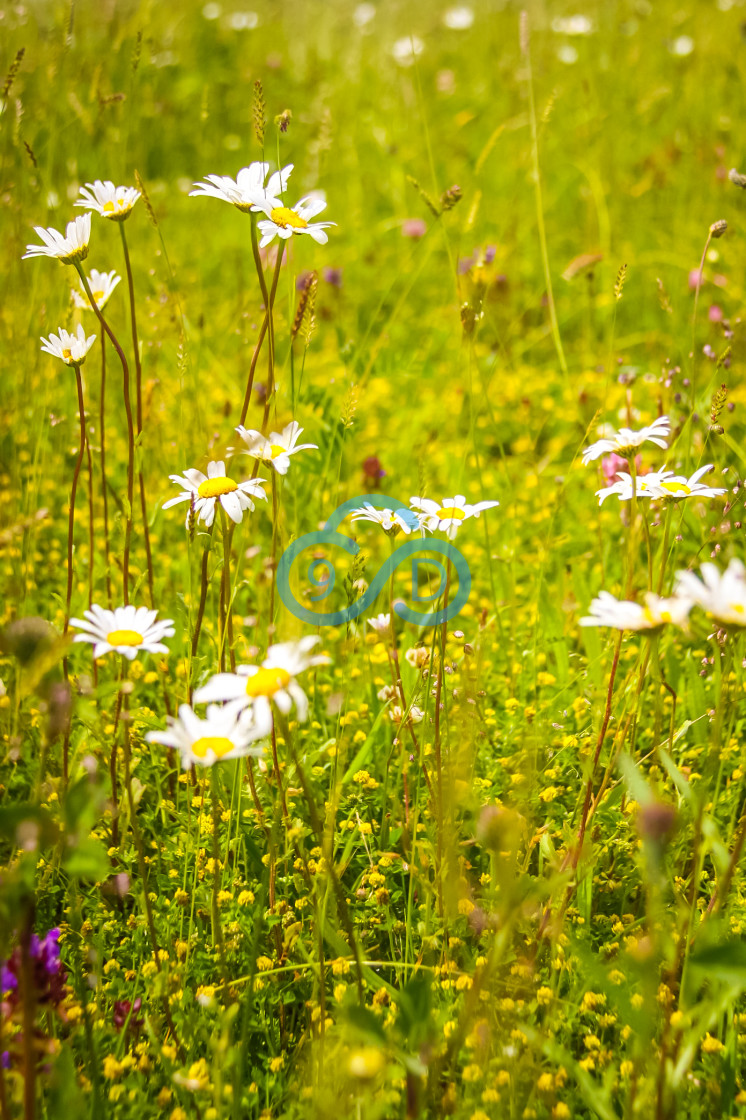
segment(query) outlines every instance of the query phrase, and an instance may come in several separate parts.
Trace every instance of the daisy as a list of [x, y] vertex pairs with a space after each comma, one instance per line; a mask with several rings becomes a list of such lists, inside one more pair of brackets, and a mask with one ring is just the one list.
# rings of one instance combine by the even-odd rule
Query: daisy
[[40, 256], [46, 256], [59, 259], [63, 264], [72, 264], [84, 260], [88, 255], [88, 246], [91, 230], [91, 214], [85, 214], [68, 223], [64, 235], [53, 228], [33, 227], [36, 233], [44, 243], [43, 245], [27, 245], [27, 250], [22, 259]]
[[156, 622], [157, 612], [144, 607], [136, 608], [130, 605], [110, 610], [94, 605], [84, 612], [84, 620], [72, 618], [69, 624], [83, 631], [75, 636], [74, 642], [89, 642], [94, 645], [93, 656], [98, 658], [113, 650], [132, 661], [139, 652], [167, 653], [169, 648], [162, 643], [163, 637], [174, 637], [173, 620], [167, 619]]
[[185, 501], [191, 503], [186, 520], [188, 526], [191, 509], [209, 528], [213, 523], [218, 500], [233, 522], [240, 523], [245, 510], [255, 510], [252, 497], [266, 499], [262, 486], [265, 480], [257, 478], [238, 483], [226, 476], [224, 461], [212, 461], [208, 464], [207, 476], [195, 469], [186, 470], [183, 476], [171, 475], [170, 480], [185, 489], [177, 496], [164, 503], [162, 508], [166, 509]]
[[410, 498], [410, 504], [418, 514], [422, 527], [432, 532], [437, 530], [445, 531], [449, 541], [454, 539], [463, 521], [472, 517], [478, 518], [481, 512], [487, 509], [499, 506], [499, 501], [483, 501], [469, 505], [463, 495], [457, 495], [452, 498], [444, 498], [440, 504], [432, 499]]
[[187, 703], [179, 707], [178, 717], [167, 717], [167, 730], [149, 732], [146, 736], [147, 741], [175, 748], [179, 751], [183, 768], [188, 769], [194, 766], [211, 766], [216, 762], [249, 756], [260, 757], [263, 753], [263, 748], [253, 744], [271, 734], [271, 721], [262, 718], [262, 713], [246, 708], [240, 711], [233, 706], [227, 707], [212, 705], [207, 706], [206, 719], [200, 719]]
[[720, 573], [716, 565], [708, 562], [701, 565], [702, 580], [692, 571], [678, 571], [677, 576], [676, 592], [687, 595], [702, 608], [720, 625], [725, 628], [746, 628], [746, 568], [740, 560], [733, 557], [724, 573]]
[[[633, 478], [629, 473], [621, 471], [618, 474], [618, 481], [611, 485], [598, 490], [595, 495], [599, 497], [599, 507], [608, 496], [616, 495], [620, 501], [630, 501], [633, 495]], [[643, 476], [636, 476], [634, 489], [635, 497], [639, 498], [643, 497], [653, 499], [660, 496], [656, 487], [657, 474], [653, 473]]]
[[264, 248], [278, 236], [282, 239], [289, 239], [295, 234], [308, 234], [319, 244], [327, 244], [328, 236], [324, 230], [337, 224], [332, 222], [312, 222], [313, 218], [326, 208], [326, 200], [317, 197], [305, 196], [293, 208], [285, 207], [280, 199], [267, 197], [261, 208], [267, 217], [256, 224], [262, 235], [259, 248]]
[[584, 465], [606, 454], [614, 453], [624, 458], [629, 458], [630, 453], [645, 442], [651, 442], [665, 450], [668, 446], [665, 437], [670, 436], [670, 422], [667, 416], [657, 417], [652, 424], [638, 431], [622, 428], [618, 431], [612, 431], [609, 437], [600, 439], [583, 451], [582, 460]]
[[390, 630], [391, 626], [391, 617], [390, 613], [381, 613], [373, 618], [369, 618], [367, 622], [376, 633], [384, 633]]
[[[96, 304], [100, 310], [106, 306], [121, 278], [114, 269], [106, 274], [95, 269], [91, 269], [87, 277], [90, 285], [92, 294]], [[92, 310], [91, 304], [81, 284], [80, 290], [75, 289], [71, 290], [71, 295], [74, 306], [81, 310]]]
[[88, 183], [80, 189], [81, 198], [75, 202], [75, 206], [98, 212], [102, 217], [115, 221], [123, 221], [127, 219], [137, 201], [141, 196], [141, 192], [134, 187], [117, 186], [110, 180], [105, 181], [97, 180], [93, 183]]
[[602, 626], [622, 630], [655, 632], [667, 623], [686, 629], [688, 624], [688, 616], [693, 604], [692, 598], [677, 595], [670, 598], [662, 598], [649, 591], [645, 597], [645, 605], [631, 601], [619, 600], [606, 591], [601, 591], [598, 597], [592, 601], [589, 616], [580, 619], [580, 626]]
[[41, 350], [64, 361], [68, 366], [79, 366], [83, 363], [88, 352], [95, 341], [96, 335], [86, 336], [83, 326], [79, 324], [74, 334], [60, 328], [57, 334], [50, 334], [49, 338], [41, 338]]
[[240, 170], [234, 180], [227, 176], [207, 175], [204, 182], [194, 184], [196, 189], [190, 192], [190, 196], [214, 197], [232, 204], [242, 212], [261, 211], [267, 198], [276, 201], [276, 196], [287, 190], [287, 183], [294, 166], [291, 164], [273, 173], [265, 184], [270, 165], [265, 162], [254, 162]]
[[235, 673], [221, 673], [214, 676], [203, 686], [195, 692], [194, 699], [197, 703], [216, 701], [235, 701], [235, 707], [244, 707], [253, 703], [257, 718], [271, 717], [272, 702], [285, 715], [289, 714], [294, 703], [299, 721], [304, 721], [308, 713], [308, 699], [295, 678], [302, 672], [317, 665], [328, 664], [330, 659], [324, 655], [309, 653], [319, 640], [319, 636], [311, 635], [301, 639], [270, 646], [261, 666], [249, 665], [238, 666]]
[[652, 475], [646, 476], [651, 486], [658, 492], [656, 496], [669, 501], [677, 501], [683, 498], [692, 497], [717, 497], [725, 494], [727, 489], [708, 486], [699, 481], [705, 475], [715, 467], [712, 463], [699, 468], [689, 479], [685, 476], [677, 476], [671, 471], [664, 469]]
[[398, 510], [378, 509], [366, 502], [363, 506], [352, 511], [352, 521], [367, 521], [380, 525], [386, 533], [393, 535], [401, 531], [407, 534], [419, 527], [419, 520], [416, 514], [404, 507]]
[[264, 436], [259, 430], [248, 430], [241, 426], [237, 427], [236, 431], [247, 446], [247, 454], [268, 463], [281, 475], [286, 475], [290, 464], [290, 456], [302, 450], [318, 449], [317, 445], [307, 444], [299, 445], [297, 441], [303, 430], [297, 421], [292, 421], [280, 432], [271, 432], [269, 436]]

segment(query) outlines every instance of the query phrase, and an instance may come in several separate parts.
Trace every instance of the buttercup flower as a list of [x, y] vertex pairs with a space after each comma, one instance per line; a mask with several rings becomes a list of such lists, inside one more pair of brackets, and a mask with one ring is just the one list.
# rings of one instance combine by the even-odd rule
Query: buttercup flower
[[91, 230], [91, 218], [89, 213], [78, 217], [68, 223], [64, 235], [52, 228], [34, 227], [36, 233], [44, 243], [43, 245], [27, 245], [27, 250], [22, 259], [40, 256], [46, 256], [58, 259], [65, 264], [72, 264], [77, 261], [82, 261], [87, 257]]
[[[92, 294], [96, 304], [100, 310], [105, 307], [121, 279], [114, 269], [106, 274], [95, 269], [91, 269], [87, 278], [89, 282]], [[74, 306], [81, 310], [92, 310], [92, 307], [84, 290], [81, 285], [79, 289], [71, 289], [71, 295]]]
[[248, 430], [241, 426], [237, 427], [236, 431], [247, 446], [247, 454], [270, 464], [281, 475], [285, 475], [289, 468], [291, 455], [303, 450], [318, 449], [317, 445], [307, 444], [299, 445], [297, 441], [303, 430], [297, 421], [292, 421], [279, 433], [272, 431], [268, 437], [256, 430]]
[[287, 183], [294, 166], [293, 163], [273, 173], [265, 184], [270, 165], [265, 162], [255, 162], [240, 170], [234, 180], [227, 176], [207, 175], [204, 182], [194, 184], [196, 189], [190, 191], [190, 196], [214, 197], [232, 204], [242, 212], [261, 211], [268, 198], [276, 202], [276, 196], [287, 190]]
[[226, 476], [224, 461], [209, 462], [207, 476], [195, 469], [186, 470], [183, 476], [171, 475], [169, 480], [185, 488], [178, 496], [164, 503], [162, 508], [166, 509], [185, 501], [190, 503], [190, 509], [187, 513], [186, 523], [188, 524], [192, 506], [197, 517], [202, 519], [208, 527], [214, 522], [217, 501], [234, 523], [240, 523], [246, 509], [254, 511], [255, 507], [252, 498], [267, 499], [262, 487], [264, 480], [258, 478], [238, 483]]
[[596, 493], [599, 499], [599, 507], [609, 496], [616, 495], [620, 501], [630, 501], [634, 492], [636, 497], [653, 499], [660, 496], [656, 489], [655, 480], [658, 475], [652, 474], [641, 476], [636, 476], [636, 484], [633, 492], [633, 477], [626, 472], [620, 471], [618, 475], [618, 481], [607, 487], [599, 489]]
[[722, 496], [727, 492], [725, 488], [717, 488], [706, 485], [699, 480], [714, 468], [712, 463], [699, 468], [689, 479], [685, 476], [677, 476], [671, 471], [663, 470], [652, 475], [646, 476], [646, 482], [657, 492], [656, 497], [671, 501], [677, 501], [683, 498], [694, 497], [715, 497]]
[[112, 651], [119, 653], [131, 661], [141, 652], [156, 653], [168, 653], [168, 647], [161, 642], [164, 637], [174, 637], [173, 619], [156, 620], [158, 612], [144, 607], [136, 608], [131, 605], [109, 610], [94, 604], [90, 609], [84, 611], [84, 620], [72, 618], [69, 624], [83, 631], [74, 637], [74, 642], [89, 642], [94, 645], [93, 656], [98, 658]]
[[417, 515], [404, 507], [398, 510], [384, 509], [378, 509], [366, 502], [363, 506], [352, 511], [352, 521], [367, 521], [381, 526], [385, 532], [393, 535], [401, 531], [408, 534], [419, 525]]
[[201, 720], [187, 703], [179, 707], [178, 717], [167, 717], [167, 730], [148, 732], [146, 740], [179, 750], [183, 769], [188, 769], [194, 766], [210, 766], [219, 761], [227, 761], [241, 757], [262, 755], [263, 748], [254, 744], [271, 734], [271, 720], [266, 719], [266, 712], [261, 709], [254, 711], [250, 706], [238, 711], [235, 706], [208, 705], [205, 718]]
[[79, 324], [74, 334], [60, 328], [57, 334], [52, 333], [48, 338], [41, 337], [41, 350], [64, 361], [68, 366], [78, 366], [83, 363], [88, 352], [95, 341], [96, 335], [86, 336], [83, 326]]
[[325, 655], [309, 653], [320, 640], [318, 636], [307, 636], [297, 641], [291, 641], [270, 646], [261, 666], [247, 665], [238, 666], [235, 673], [221, 673], [214, 676], [193, 695], [196, 703], [215, 701], [234, 701], [239, 708], [253, 703], [257, 720], [270, 716], [272, 703], [286, 716], [295, 704], [299, 721], [304, 721], [308, 713], [308, 701], [296, 678], [300, 673], [315, 666], [330, 663]]
[[282, 239], [289, 239], [295, 234], [308, 234], [319, 244], [327, 244], [328, 236], [324, 230], [337, 224], [332, 222], [313, 222], [312, 219], [326, 208], [326, 201], [317, 197], [305, 196], [292, 208], [284, 206], [279, 198], [267, 198], [261, 207], [267, 217], [256, 224], [262, 235], [259, 248], [267, 247], [277, 235]]
[[440, 504], [432, 499], [410, 498], [410, 504], [418, 514], [422, 527], [432, 532], [437, 530], [446, 532], [448, 539], [454, 539], [463, 521], [472, 517], [478, 518], [484, 510], [500, 506], [498, 501], [483, 501], [473, 504], [467, 503], [464, 495], [457, 495], [452, 498], [444, 498]]
[[74, 205], [99, 213], [102, 217], [115, 221], [123, 221], [128, 218], [135, 204], [141, 196], [141, 192], [134, 187], [117, 186], [110, 180], [105, 181], [97, 180], [93, 183], [88, 183], [80, 189], [81, 198]]
[[708, 562], [701, 565], [702, 580], [692, 571], [678, 571], [677, 576], [676, 593], [688, 596], [701, 607], [723, 628], [746, 628], [746, 568], [739, 559], [733, 558], [722, 575], [716, 565]]
[[584, 465], [606, 454], [614, 453], [624, 458], [628, 458], [631, 453], [645, 442], [650, 442], [663, 449], [669, 447], [665, 438], [670, 435], [670, 422], [668, 416], [663, 416], [656, 419], [652, 424], [637, 431], [625, 428], [612, 432], [610, 436], [599, 440], [583, 451], [582, 460]]
[[676, 596], [669, 598], [662, 598], [651, 592], [646, 593], [644, 605], [632, 601], [618, 600], [607, 591], [601, 591], [598, 597], [592, 601], [589, 616], [580, 619], [580, 626], [602, 626], [622, 630], [655, 632], [668, 623], [686, 629], [689, 613], [693, 605], [693, 600], [685, 596]]

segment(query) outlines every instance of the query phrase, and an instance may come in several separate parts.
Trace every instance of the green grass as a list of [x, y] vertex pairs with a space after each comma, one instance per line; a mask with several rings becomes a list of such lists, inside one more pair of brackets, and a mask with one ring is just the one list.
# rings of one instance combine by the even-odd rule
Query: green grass
[[[690, 636], [667, 627], [653, 649], [644, 637], [616, 632], [578, 626], [599, 590], [639, 599], [648, 588], [646, 521], [654, 570], [670, 594], [676, 570], [743, 557], [742, 195], [727, 173], [745, 167], [742, 2], [529, 4], [532, 87], [519, 40], [519, 8], [481, 0], [466, 31], [444, 26], [445, 5], [378, 3], [368, 23], [350, 2], [251, 4], [257, 20], [225, 3], [12, 6], [2, 12], [1, 192], [0, 509], [0, 959], [20, 959], [31, 934], [58, 927], [67, 986], [58, 1001], [24, 978], [0, 1018], [0, 1116], [270, 1118], [521, 1120], [746, 1116], [743, 831], [743, 639], [694, 611]], [[75, 372], [39, 349], [39, 337], [74, 324], [71, 266], [21, 259], [36, 225], [65, 229], [81, 184], [100, 178], [134, 185], [136, 171], [147, 193], [127, 222], [142, 356], [144, 427], [135, 462], [144, 474], [152, 555], [153, 607], [175, 622], [168, 655], [138, 657], [123, 692], [117, 654], [92, 663], [90, 645], [65, 643], [67, 514], [78, 436]], [[276, 760], [225, 762], [191, 775], [146, 736], [218, 670], [221, 647], [240, 664], [259, 664], [269, 644], [313, 634], [272, 593], [272, 556], [368, 489], [362, 463], [378, 456], [387, 495], [500, 501], [456, 536], [473, 576], [468, 606], [443, 629], [397, 622], [394, 646], [364, 623], [318, 628], [329, 663], [298, 676], [311, 704], [307, 720], [276, 718]], [[194, 659], [191, 655], [206, 532], [184, 532], [185, 506], [161, 510], [176, 492], [168, 476], [227, 456], [264, 314], [246, 213], [187, 192], [208, 173], [231, 175], [261, 157], [294, 167], [287, 204], [318, 188], [327, 195], [328, 245], [295, 236], [277, 288], [272, 429], [297, 419], [318, 451], [299, 453], [280, 486], [274, 534], [271, 495], [234, 530], [228, 561], [233, 635], [220, 634], [221, 525], [208, 552], [206, 611]], [[602, 471], [579, 460], [601, 423], [636, 427], [671, 416], [671, 449], [642, 448], [644, 467], [687, 471], [710, 461], [728, 496], [673, 506], [669, 556], [664, 556], [665, 510], [639, 499], [631, 535], [629, 503], [596, 504]], [[93, 602], [121, 605], [128, 463], [121, 366], [107, 346], [107, 463], [111, 567], [106, 571], [98, 428], [100, 342], [82, 367], [94, 471]], [[386, 559], [390, 546], [376, 526], [344, 522], [366, 556], [365, 570], [327, 546], [337, 585], [317, 609], [343, 608]], [[76, 500], [73, 617], [89, 606], [88, 477], [85, 458]], [[123, 270], [118, 230], [94, 214], [87, 268]], [[133, 511], [130, 599], [151, 605], [139, 500]], [[312, 336], [289, 341], [303, 272], [319, 271]], [[396, 729], [380, 693], [400, 666], [405, 702], [424, 713], [411, 732]], [[105, 310], [134, 370], [125, 279]], [[262, 427], [268, 347], [260, 354], [246, 427]], [[729, 225], [709, 246], [692, 342], [692, 283], [712, 222]], [[551, 27], [583, 7], [593, 33], [569, 36]], [[413, 34], [423, 44], [414, 66], [396, 63], [392, 46]], [[264, 152], [253, 127], [257, 80], [268, 106]], [[399, 566], [392, 592], [414, 608], [410, 565]], [[38, 635], [19, 641], [18, 620], [41, 618], [56, 628]], [[415, 646], [428, 651], [429, 676], [405, 659]], [[724, 382], [728, 404], [711, 423], [712, 394]], [[567, 267], [584, 253], [600, 258], [567, 280]], [[556, 307], [556, 332], [545, 295], [547, 269]], [[65, 673], [74, 702], [65, 736]], [[443, 211], [442, 194], [457, 185], [461, 199]], [[308, 596], [307, 557], [295, 592]], [[366, 616], [391, 609], [385, 592]]]

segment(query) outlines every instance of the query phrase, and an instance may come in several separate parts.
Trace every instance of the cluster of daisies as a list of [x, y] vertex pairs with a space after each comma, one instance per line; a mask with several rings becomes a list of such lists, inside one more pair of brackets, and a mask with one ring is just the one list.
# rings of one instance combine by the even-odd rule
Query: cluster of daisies
[[[92, 268], [86, 280], [82, 272], [82, 262], [88, 257], [91, 234], [91, 213], [96, 212], [105, 219], [122, 222], [128, 218], [141, 195], [136, 188], [117, 186], [111, 181], [97, 180], [82, 187], [75, 206], [85, 208], [87, 212], [68, 223], [64, 234], [53, 228], [33, 227], [42, 244], [28, 244], [23, 258], [49, 257], [76, 268], [80, 275], [80, 286], [71, 290], [71, 299], [74, 307], [80, 311], [103, 310], [121, 279], [116, 271], [102, 272]], [[57, 332], [41, 340], [41, 350], [61, 360], [68, 366], [81, 367], [97, 336], [88, 334], [79, 323], [73, 332], [60, 327]]]
[[596, 492], [600, 505], [609, 497], [615, 495], [621, 501], [628, 501], [634, 497], [669, 502], [677, 502], [683, 499], [717, 497], [727, 493], [725, 489], [708, 486], [700, 480], [714, 468], [712, 463], [699, 468], [689, 477], [676, 474], [665, 467], [659, 470], [633, 474], [617, 468], [629, 463], [643, 443], [650, 442], [665, 450], [668, 448], [667, 438], [670, 434], [670, 422], [668, 416], [660, 416], [650, 425], [637, 431], [626, 428], [607, 431], [604, 436], [583, 451], [582, 458], [584, 465], [605, 456], [609, 457], [604, 463], [604, 472], [614, 477], [615, 481]]
[[472, 504], [468, 503], [464, 495], [443, 498], [440, 502], [431, 499], [415, 497], [410, 498], [410, 508], [388, 509], [379, 509], [367, 502], [352, 512], [352, 521], [365, 521], [378, 524], [390, 537], [402, 532], [408, 535], [414, 530], [434, 532], [443, 531], [449, 540], [453, 540], [464, 522], [471, 518], [478, 518], [483, 511], [500, 505], [497, 500], [487, 500]]
[[336, 224], [331, 222], [314, 222], [314, 218], [326, 208], [326, 200], [317, 192], [304, 196], [292, 207], [286, 206], [280, 196], [285, 192], [294, 165], [290, 164], [268, 176], [269, 166], [266, 162], [254, 162], [239, 171], [235, 180], [227, 176], [207, 175], [204, 182], [197, 183], [190, 195], [212, 197], [230, 203], [243, 212], [264, 214], [264, 218], [258, 220], [257, 227], [261, 234], [260, 248], [265, 248], [277, 237], [286, 241], [296, 234], [306, 234], [319, 244], [325, 244], [328, 240], [326, 229]]
[[[260, 665], [239, 665], [233, 673], [217, 673], [194, 693], [194, 705], [207, 704], [205, 718], [199, 718], [192, 705], [182, 704], [177, 717], [168, 717], [168, 730], [148, 733], [147, 740], [178, 749], [184, 769], [196, 765], [209, 766], [217, 762], [264, 753], [261, 741], [271, 736], [276, 710], [284, 719], [295, 708], [297, 719], [302, 722], [308, 717], [309, 701], [296, 677], [312, 667], [330, 663], [325, 655], [312, 652], [319, 640], [318, 636], [308, 636], [297, 640], [271, 645]], [[140, 654], [161, 654], [169, 652], [162, 639], [174, 637], [175, 631], [172, 619], [157, 620], [157, 611], [142, 607], [127, 606], [109, 610], [96, 605], [85, 611], [83, 619], [72, 619], [70, 623], [79, 630], [73, 641], [93, 644], [93, 657], [97, 659], [114, 652], [131, 662]]]
[[[651, 591], [646, 592], [644, 603], [618, 600], [608, 592], [602, 591], [591, 604], [589, 615], [580, 620], [581, 626], [602, 626], [624, 631], [635, 631], [656, 634], [668, 623], [688, 631], [690, 613], [695, 606], [701, 607], [718, 628], [724, 630], [746, 628], [746, 569], [740, 560], [733, 558], [723, 574], [712, 562], [701, 565], [701, 579], [692, 571], [677, 572], [673, 595], [665, 598]], [[650, 425], [635, 431], [627, 428], [605, 432], [603, 437], [584, 450], [582, 458], [584, 465], [599, 459], [611, 484], [597, 491], [600, 506], [610, 495], [616, 495], [620, 501], [629, 501], [633, 498], [662, 502], [667, 505], [691, 498], [717, 498], [726, 494], [726, 489], [707, 485], [700, 480], [713, 469], [712, 463], [701, 467], [689, 477], [677, 475], [664, 467], [660, 470], [646, 472], [618, 470], [620, 466], [639, 465], [635, 457], [643, 444], [651, 443], [666, 451], [671, 430], [669, 418], [662, 415]]]

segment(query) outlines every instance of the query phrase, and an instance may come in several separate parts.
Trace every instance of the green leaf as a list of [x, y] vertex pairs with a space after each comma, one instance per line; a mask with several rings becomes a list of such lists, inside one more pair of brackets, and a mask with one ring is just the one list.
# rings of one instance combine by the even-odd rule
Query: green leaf
[[110, 866], [103, 843], [97, 839], [90, 837], [83, 840], [68, 852], [64, 861], [65, 870], [72, 877], [92, 880], [97, 883], [106, 879], [110, 872]]

